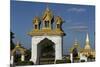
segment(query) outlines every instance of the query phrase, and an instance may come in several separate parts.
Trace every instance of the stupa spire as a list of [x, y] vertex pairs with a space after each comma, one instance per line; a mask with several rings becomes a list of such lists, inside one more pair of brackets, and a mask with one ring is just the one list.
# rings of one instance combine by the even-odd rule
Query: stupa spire
[[78, 45], [78, 41], [76, 37], [75, 40], [74, 45]]
[[19, 41], [17, 41], [16, 47], [19, 47]]
[[48, 6], [47, 4], [46, 11], [49, 11], [50, 10]]
[[86, 42], [89, 42], [89, 36], [87, 32], [86, 38]]
[[90, 45], [89, 36], [87, 32], [86, 38], [85, 49], [91, 49]]

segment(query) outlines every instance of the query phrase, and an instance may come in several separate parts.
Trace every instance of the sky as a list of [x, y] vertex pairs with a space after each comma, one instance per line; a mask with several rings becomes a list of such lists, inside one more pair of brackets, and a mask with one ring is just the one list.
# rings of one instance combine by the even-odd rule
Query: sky
[[80, 5], [76, 4], [78, 5], [72, 4], [65, 4], [49, 3], [33, 2], [17, 1], [11, 1], [11, 6], [10, 4], [11, 10], [10, 17], [11, 22], [11, 26], [10, 30], [15, 33], [15, 37], [13, 41], [16, 43], [18, 41], [26, 48], [30, 49], [31, 47], [31, 38], [27, 33], [33, 30], [33, 26], [32, 21], [36, 15], [37, 16], [42, 17], [43, 13], [45, 10], [47, 6], [48, 6], [51, 11], [52, 11], [54, 16], [60, 16], [64, 21], [63, 25], [62, 23], [62, 28], [64, 32], [67, 35], [63, 36], [63, 53], [66, 54], [70, 51], [69, 50], [72, 46], [76, 38], [79, 43], [81, 48], [82, 47], [83, 48], [85, 44], [86, 34], [88, 33], [89, 35], [91, 48], [95, 49], [94, 48], [95, 44], [95, 6], [91, 5]]

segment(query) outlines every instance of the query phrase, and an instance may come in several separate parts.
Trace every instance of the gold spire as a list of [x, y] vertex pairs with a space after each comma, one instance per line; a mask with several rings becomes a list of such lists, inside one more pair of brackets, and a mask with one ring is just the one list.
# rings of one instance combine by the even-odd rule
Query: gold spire
[[60, 16], [57, 16], [55, 20], [56, 23], [61, 24], [63, 20], [62, 19]]
[[86, 38], [85, 49], [91, 49], [89, 40], [89, 36], [87, 32]]
[[74, 45], [76, 45], [77, 47], [78, 43], [78, 42], [76, 38], [75, 39]]
[[91, 55], [94, 57], [95, 57], [95, 51], [91, 48], [90, 43], [89, 36], [87, 32], [86, 37], [85, 46], [81, 51], [82, 54], [88, 57]]
[[35, 24], [39, 24], [40, 20], [39, 17], [35, 16], [34, 20], [33, 18], [33, 23]]
[[58, 15], [55, 19], [56, 25], [56, 30], [59, 31], [61, 30], [61, 25], [63, 21], [61, 17], [59, 16]]
[[77, 39], [75, 38], [74, 44], [73, 47], [76, 48], [80, 49], [80, 47]]
[[44, 12], [43, 16], [43, 20], [51, 20], [53, 18], [53, 14], [52, 13], [48, 6], [47, 6], [45, 11]]
[[39, 31], [40, 25], [39, 27], [40, 22], [40, 18], [37, 16], [35, 16], [33, 20], [34, 27], [34, 31]]
[[50, 11], [48, 5], [47, 6], [46, 11]]
[[86, 38], [86, 42], [89, 42], [89, 37], [87, 32]]
[[72, 52], [74, 48], [78, 48], [77, 49], [80, 53], [80, 49], [81, 49], [77, 39], [75, 37], [75, 40], [71, 48], [70, 47], [70, 52]]
[[48, 7], [47, 5], [46, 11], [45, 9], [42, 19], [43, 23], [42, 31], [43, 30], [51, 30], [52, 25], [51, 27], [51, 25], [53, 17], [53, 15], [51, 11]]
[[16, 46], [16, 47], [20, 47], [20, 44], [18, 40]]

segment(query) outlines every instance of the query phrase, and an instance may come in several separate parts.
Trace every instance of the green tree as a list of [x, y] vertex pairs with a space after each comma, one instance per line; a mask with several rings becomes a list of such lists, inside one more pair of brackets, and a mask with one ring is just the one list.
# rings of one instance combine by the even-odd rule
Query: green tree
[[10, 50], [14, 49], [15, 46], [13, 41], [14, 35], [14, 33], [12, 32], [10, 32]]
[[26, 59], [24, 60], [29, 61], [31, 57], [31, 49], [27, 49], [25, 55], [26, 53], [25, 58]]

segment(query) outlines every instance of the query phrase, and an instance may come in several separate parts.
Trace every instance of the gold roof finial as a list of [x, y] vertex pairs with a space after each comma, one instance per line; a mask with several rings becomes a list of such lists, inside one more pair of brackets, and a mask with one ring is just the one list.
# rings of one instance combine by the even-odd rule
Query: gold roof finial
[[51, 20], [53, 17], [52, 11], [49, 9], [48, 4], [43, 14], [43, 18], [42, 16], [43, 20]]
[[20, 47], [20, 44], [18, 40], [16, 46], [16, 47]]
[[48, 6], [48, 5], [47, 3], [46, 11], [49, 11], [50, 10]]
[[37, 16], [35, 16], [33, 20], [33, 23], [40, 23], [40, 18]]
[[60, 22], [61, 24], [63, 20], [62, 19], [60, 16], [57, 16], [55, 20], [55, 22], [60, 24]]

